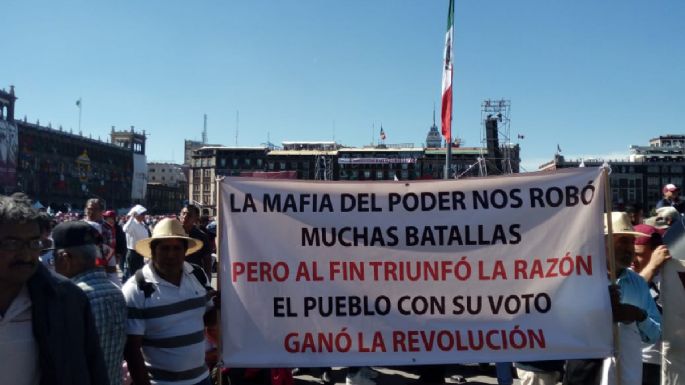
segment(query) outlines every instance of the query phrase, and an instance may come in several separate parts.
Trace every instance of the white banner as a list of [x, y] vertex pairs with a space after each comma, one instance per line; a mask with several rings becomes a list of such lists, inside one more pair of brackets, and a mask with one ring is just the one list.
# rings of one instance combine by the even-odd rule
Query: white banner
[[144, 201], [146, 197], [147, 177], [147, 167], [146, 156], [143, 154], [133, 153], [133, 167], [132, 190], [131, 197], [134, 202]]
[[663, 302], [663, 319], [662, 372], [662, 385], [675, 385], [682, 384], [685, 379], [685, 327], [685, 309], [683, 305], [685, 298], [685, 260], [673, 259], [665, 264], [662, 269], [662, 277], [661, 295]]
[[668, 246], [673, 259], [669, 260], [662, 266], [660, 294], [663, 305], [662, 324], [662, 368], [661, 385], [675, 385], [682, 384], [685, 379], [685, 326], [685, 308], [683, 304], [685, 300], [685, 225], [682, 218], [673, 224], [664, 237], [664, 241]]
[[367, 183], [256, 180], [251, 178], [226, 178], [220, 182], [220, 258], [222, 302], [223, 361], [230, 367], [287, 367], [392, 365], [471, 362], [495, 362], [607, 357], [612, 352], [611, 321], [602, 219], [604, 185], [598, 168], [581, 168], [503, 177], [459, 180]]

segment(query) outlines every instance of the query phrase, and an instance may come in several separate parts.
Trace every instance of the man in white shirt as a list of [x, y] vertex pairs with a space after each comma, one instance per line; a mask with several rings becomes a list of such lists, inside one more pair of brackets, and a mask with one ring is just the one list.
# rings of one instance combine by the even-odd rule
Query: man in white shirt
[[145, 224], [146, 208], [141, 205], [135, 205], [128, 213], [129, 218], [122, 228], [126, 235], [127, 252], [126, 257], [126, 263], [123, 280], [125, 282], [130, 276], [134, 275], [137, 270], [143, 267], [144, 263], [143, 256], [138, 253], [135, 249], [135, 244], [142, 239], [148, 238], [150, 234]]
[[133, 382], [137, 385], [155, 384], [160, 385], [210, 385], [209, 372], [205, 362], [205, 346], [204, 327], [216, 323], [216, 311], [208, 300], [213, 292], [206, 287], [208, 280], [202, 269], [185, 262], [185, 256], [202, 248], [202, 242], [188, 237], [179, 221], [167, 218], [160, 221], [155, 227], [151, 238], [139, 241], [135, 246], [139, 254], [150, 257], [151, 262], [147, 264], [125, 283], [122, 290], [128, 307], [127, 336], [125, 356]]
[[31, 202], [25, 197], [8, 197], [0, 195], [0, 358], [0, 383], [18, 385], [76, 385], [109, 384], [95, 323], [87, 297], [79, 288], [70, 281], [50, 273], [39, 261], [39, 254], [44, 246], [40, 231], [38, 211], [31, 207]]

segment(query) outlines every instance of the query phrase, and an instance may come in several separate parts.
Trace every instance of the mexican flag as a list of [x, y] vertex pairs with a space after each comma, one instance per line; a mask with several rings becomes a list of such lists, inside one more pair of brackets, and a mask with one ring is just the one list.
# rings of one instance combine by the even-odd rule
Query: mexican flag
[[451, 134], [452, 111], [452, 83], [453, 73], [452, 52], [453, 28], [454, 0], [450, 0], [449, 4], [447, 28], [444, 53], [444, 62], [442, 84], [442, 107], [441, 111], [442, 125], [442, 134], [445, 138], [447, 143], [451, 143], [452, 133]]

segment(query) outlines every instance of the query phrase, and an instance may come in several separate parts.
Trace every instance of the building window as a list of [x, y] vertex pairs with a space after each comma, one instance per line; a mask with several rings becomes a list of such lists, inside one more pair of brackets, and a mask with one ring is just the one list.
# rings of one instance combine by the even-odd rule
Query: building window
[[237, 168], [238, 166], [238, 160], [237, 158], [233, 158], [231, 163], [233, 168]]
[[221, 168], [225, 168], [226, 166], [226, 160], [225, 158], [221, 158], [220, 161], [220, 166]]
[[269, 170], [273, 170], [275, 165], [274, 166], [274, 162], [273, 161], [269, 161], [268, 164], [268, 168]]
[[376, 179], [379, 180], [383, 180], [384, 178], [384, 172], [382, 171], [377, 171], [376, 174]]
[[260, 158], [256, 160], [257, 166], [261, 168], [263, 164], [263, 160]]

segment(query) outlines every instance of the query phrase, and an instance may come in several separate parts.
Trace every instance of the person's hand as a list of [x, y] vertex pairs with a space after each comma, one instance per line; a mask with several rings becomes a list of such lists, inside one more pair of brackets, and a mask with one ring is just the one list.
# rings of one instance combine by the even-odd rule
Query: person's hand
[[207, 292], [208, 297], [212, 299], [214, 307], [214, 308], [219, 309], [221, 308], [221, 303], [220, 292], [215, 290], [212, 290]]
[[667, 260], [671, 259], [671, 255], [666, 245], [660, 245], [652, 252], [650, 260], [648, 266], [652, 267], [655, 269], [659, 269]]

